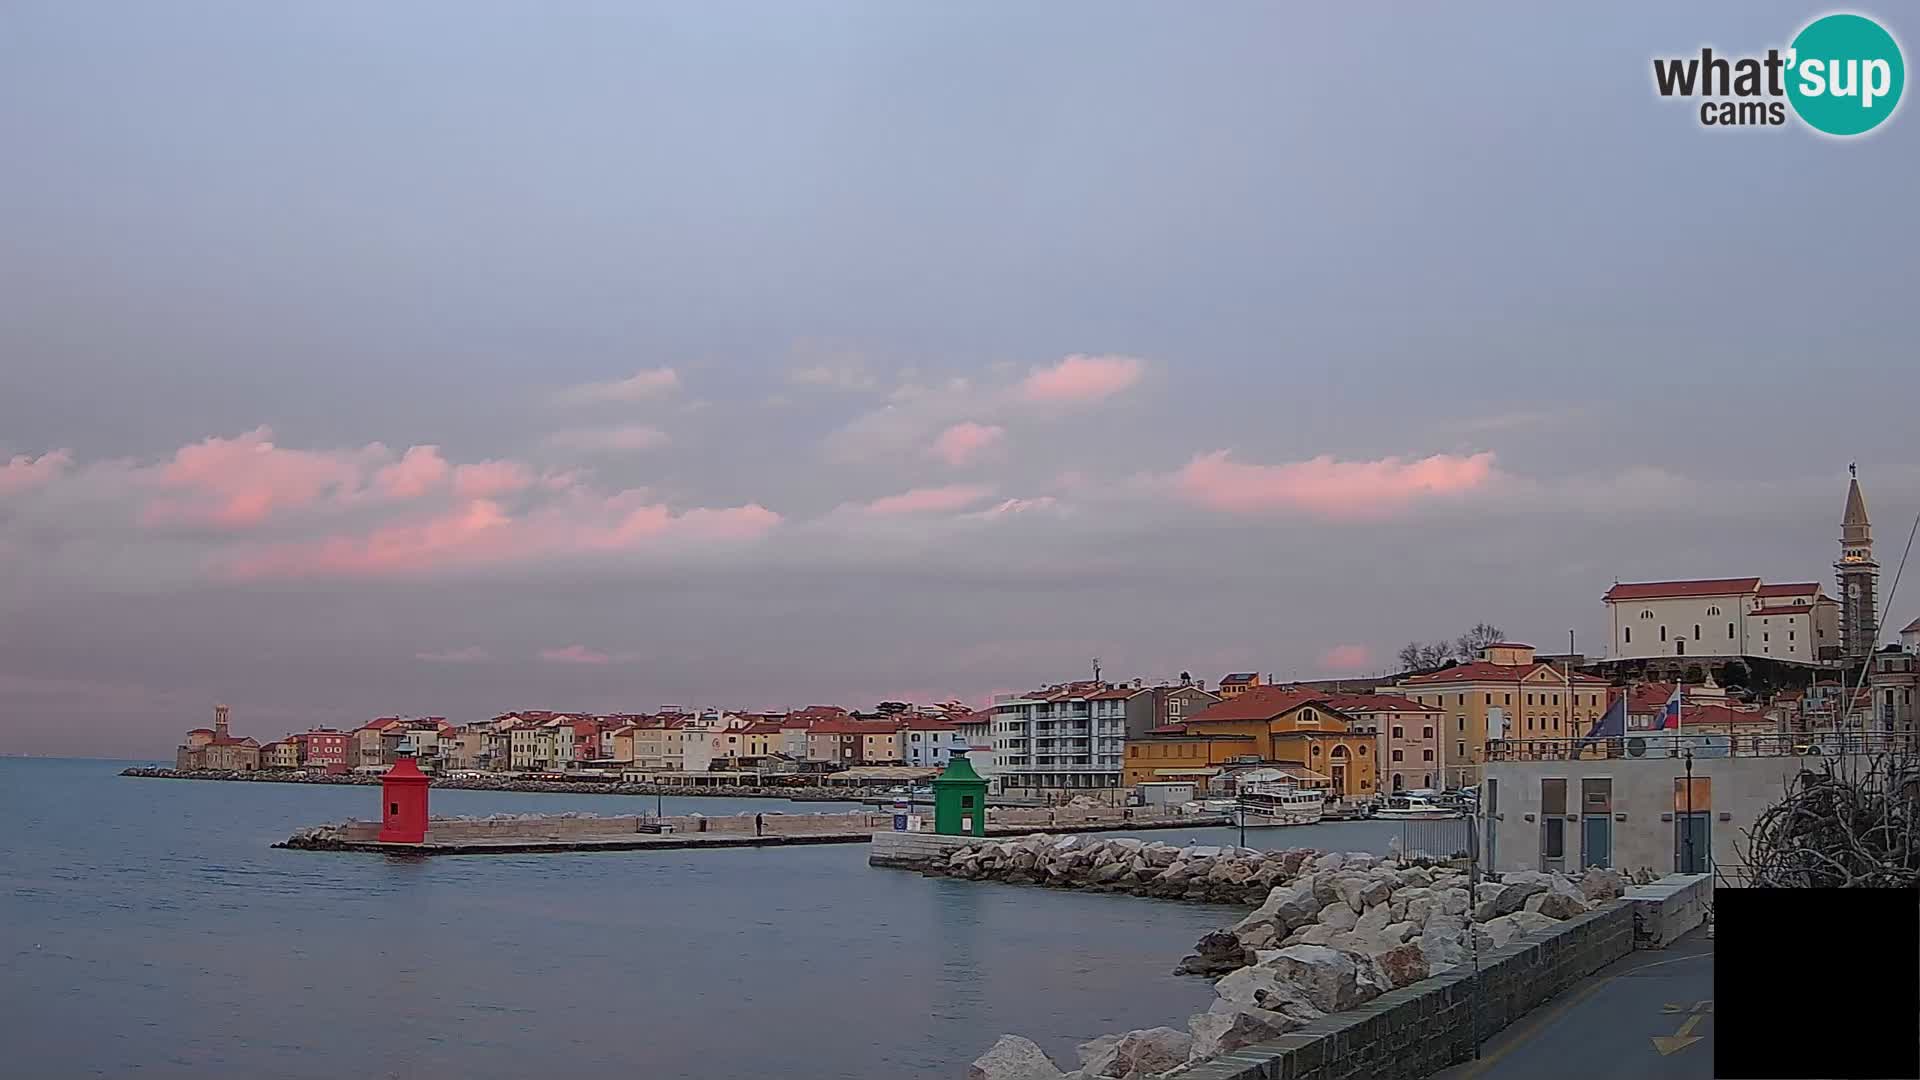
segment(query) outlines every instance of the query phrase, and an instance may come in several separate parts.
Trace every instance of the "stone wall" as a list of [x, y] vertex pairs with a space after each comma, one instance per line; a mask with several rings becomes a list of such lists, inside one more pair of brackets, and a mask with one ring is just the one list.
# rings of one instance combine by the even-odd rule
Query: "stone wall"
[[1477, 989], [1472, 966], [1464, 966], [1384, 994], [1355, 1009], [1330, 1015], [1276, 1040], [1255, 1044], [1169, 1074], [1184, 1080], [1348, 1080], [1352, 1078], [1414, 1080], [1472, 1057], [1476, 1027], [1482, 1041], [1582, 978], [1628, 954], [1633, 948], [1632, 912], [1628, 904], [1618, 903], [1575, 917], [1538, 936], [1521, 939], [1481, 955]]
[[980, 842], [980, 838], [927, 833], [895, 832], [875, 832], [873, 836], [868, 862], [871, 866], [908, 869], [922, 869], [937, 861], [943, 861], [954, 852]]
[[[657, 820], [645, 815], [598, 816], [587, 814], [559, 815], [504, 815], [487, 818], [431, 818], [427, 836], [428, 843], [463, 843], [523, 840], [581, 840], [642, 832], [641, 823]], [[829, 834], [854, 834], [892, 827], [891, 815], [857, 812], [842, 814], [761, 814], [759, 836], [805, 836]], [[755, 814], [704, 817], [699, 815], [672, 816], [658, 820], [678, 834], [756, 835]], [[341, 839], [364, 843], [375, 840], [382, 826], [379, 822], [351, 821], [337, 827]]]

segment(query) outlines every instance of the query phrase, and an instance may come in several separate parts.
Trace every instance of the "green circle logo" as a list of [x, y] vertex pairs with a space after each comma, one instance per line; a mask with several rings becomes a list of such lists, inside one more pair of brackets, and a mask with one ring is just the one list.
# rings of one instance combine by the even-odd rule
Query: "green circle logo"
[[1855, 14], [1832, 14], [1816, 20], [1803, 28], [1791, 43], [1787, 95], [1798, 117], [1814, 129], [1833, 136], [1853, 136], [1868, 132], [1886, 120], [1896, 110], [1904, 85], [1904, 63], [1897, 41], [1874, 20]]

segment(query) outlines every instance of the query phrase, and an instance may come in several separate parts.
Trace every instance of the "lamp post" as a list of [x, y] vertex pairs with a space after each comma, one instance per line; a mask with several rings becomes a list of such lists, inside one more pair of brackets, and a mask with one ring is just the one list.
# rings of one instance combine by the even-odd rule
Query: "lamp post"
[[1693, 837], [1692, 818], [1693, 818], [1692, 779], [1693, 754], [1690, 746], [1683, 748], [1686, 790], [1686, 815], [1683, 825], [1682, 841], [1685, 863], [1685, 873], [1694, 873]]

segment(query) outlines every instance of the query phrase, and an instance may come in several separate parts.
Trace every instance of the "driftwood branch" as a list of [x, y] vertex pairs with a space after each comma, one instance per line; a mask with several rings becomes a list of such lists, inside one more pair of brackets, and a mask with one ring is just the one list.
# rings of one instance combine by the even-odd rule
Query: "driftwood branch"
[[1916, 819], [1920, 817], [1920, 771], [1912, 754], [1901, 752], [1827, 761], [1819, 771], [1801, 772], [1781, 800], [1767, 809], [1748, 832], [1745, 856], [1749, 884], [1759, 887], [1796, 888], [1920, 888], [1920, 836], [1916, 836]]

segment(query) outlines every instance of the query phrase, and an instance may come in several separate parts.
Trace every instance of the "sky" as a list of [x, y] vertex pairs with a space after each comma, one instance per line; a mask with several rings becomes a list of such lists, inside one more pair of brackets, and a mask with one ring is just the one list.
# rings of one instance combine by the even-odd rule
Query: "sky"
[[[1385, 672], [1399, 646], [1489, 621], [1545, 649], [1604, 647], [1602, 594], [1613, 581], [1739, 575], [1830, 581], [1849, 462], [1858, 462], [1888, 581], [1920, 499], [1912, 261], [1919, 124], [1909, 105], [1870, 137], [1835, 141], [1799, 127], [1715, 131], [1652, 91], [1652, 57], [1765, 51], [1825, 8], [1786, 4], [1618, 5], [1547, 13], [1535, 5], [814, 4], [173, 3], [162, 7], [15, 0], [0, 19], [0, 752], [162, 756], [219, 701], [255, 737], [397, 713], [473, 720], [514, 708], [650, 711], [664, 704], [752, 708], [986, 697], [1091, 674], [1152, 679], [1256, 669], [1296, 678]], [[1920, 615], [1920, 584], [1895, 599], [1890, 627]], [[1895, 35], [1920, 33], [1910, 12], [1885, 11]]]

